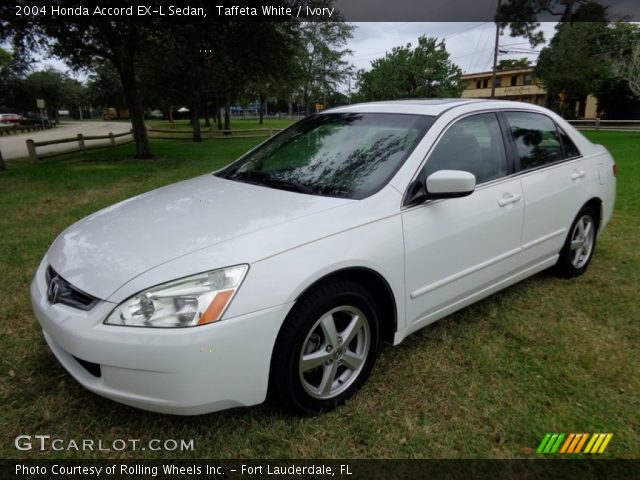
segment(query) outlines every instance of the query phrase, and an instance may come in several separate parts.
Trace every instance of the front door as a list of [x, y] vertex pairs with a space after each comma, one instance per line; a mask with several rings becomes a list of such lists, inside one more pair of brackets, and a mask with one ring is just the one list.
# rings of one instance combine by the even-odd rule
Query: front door
[[468, 197], [436, 200], [408, 208], [402, 213], [405, 244], [405, 260], [407, 303], [407, 327], [413, 330], [436, 320], [474, 296], [518, 270], [523, 217], [523, 194], [520, 179], [507, 176], [513, 169], [508, 166], [503, 137], [496, 115], [492, 112], [465, 117], [452, 124], [440, 138], [423, 168], [425, 177], [438, 170], [464, 170], [476, 175], [476, 190]]

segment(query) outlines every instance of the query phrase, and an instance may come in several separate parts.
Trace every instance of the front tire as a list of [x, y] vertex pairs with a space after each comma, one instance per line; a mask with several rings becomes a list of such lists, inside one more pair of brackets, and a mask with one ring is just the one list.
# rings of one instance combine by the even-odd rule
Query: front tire
[[585, 206], [580, 211], [572, 224], [568, 235], [555, 268], [556, 273], [560, 276], [566, 278], [570, 278], [578, 276], [584, 273], [587, 269], [590, 263], [594, 253], [597, 235], [598, 221], [598, 217], [594, 208], [590, 206]]
[[270, 390], [271, 397], [290, 410], [306, 414], [312, 414], [332, 409], [346, 401], [364, 384], [374, 365], [379, 345], [379, 317], [375, 301], [367, 291], [359, 285], [346, 280], [338, 279], [322, 283], [300, 298], [286, 319], [276, 341], [271, 367]]

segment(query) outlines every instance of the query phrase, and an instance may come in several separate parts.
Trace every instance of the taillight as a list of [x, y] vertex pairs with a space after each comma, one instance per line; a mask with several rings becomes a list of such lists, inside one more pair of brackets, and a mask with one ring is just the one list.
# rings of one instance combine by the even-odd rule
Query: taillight
[[618, 167], [616, 163], [614, 162], [612, 169], [614, 177], [616, 177], [618, 172]]

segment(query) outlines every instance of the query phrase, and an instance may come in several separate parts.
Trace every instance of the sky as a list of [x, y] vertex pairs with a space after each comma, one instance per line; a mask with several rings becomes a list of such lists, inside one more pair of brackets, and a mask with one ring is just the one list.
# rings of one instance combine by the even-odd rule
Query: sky
[[[487, 71], [491, 69], [493, 60], [493, 48], [495, 37], [495, 24], [491, 22], [433, 22], [429, 23], [415, 22], [366, 22], [352, 24], [357, 27], [347, 47], [354, 52], [348, 59], [357, 70], [362, 69], [368, 70], [372, 60], [383, 56], [394, 47], [411, 43], [415, 48], [420, 35], [444, 39], [452, 61], [460, 67], [464, 73]], [[500, 38], [501, 49], [509, 50], [514, 53], [500, 55], [499, 59], [528, 57], [535, 64], [537, 55], [513, 52], [514, 49], [533, 50], [524, 38], [511, 36], [506, 31]], [[61, 70], [68, 71], [63, 62], [52, 58], [42, 58], [37, 67], [43, 68], [49, 65]], [[547, 41], [553, 36], [556, 23], [542, 23], [540, 27], [544, 32]], [[70, 72], [72, 76], [84, 80], [86, 75]], [[538, 52], [543, 46], [535, 48]]]
[[[464, 73], [471, 73], [491, 70], [495, 37], [495, 24], [491, 22], [445, 22], [431, 23], [409, 22], [370, 22], [368, 23], [353, 23], [357, 28], [348, 46], [355, 53], [349, 58], [357, 69], [369, 70], [371, 61], [384, 55], [394, 47], [411, 43], [415, 48], [419, 36], [424, 35], [444, 40], [452, 61], [460, 67]], [[500, 38], [499, 43], [502, 49], [521, 49], [532, 50], [528, 42], [522, 37], [512, 37], [506, 31]], [[547, 41], [554, 35], [556, 23], [541, 23], [540, 28], [544, 33]], [[499, 59], [528, 57], [535, 65], [537, 54], [513, 53], [506, 55], [500, 55]], [[535, 48], [538, 52], [544, 45]]]

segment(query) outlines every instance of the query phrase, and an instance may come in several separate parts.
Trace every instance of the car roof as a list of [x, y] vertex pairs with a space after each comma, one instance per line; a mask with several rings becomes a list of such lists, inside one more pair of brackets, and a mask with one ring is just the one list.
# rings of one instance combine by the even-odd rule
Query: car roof
[[321, 113], [397, 113], [430, 115], [437, 116], [450, 109], [475, 104], [479, 107], [491, 105], [497, 109], [508, 108], [517, 108], [536, 109], [536, 106], [526, 103], [500, 100], [456, 98], [443, 98], [439, 99], [415, 99], [384, 101], [363, 103], [348, 105], [326, 110]]

